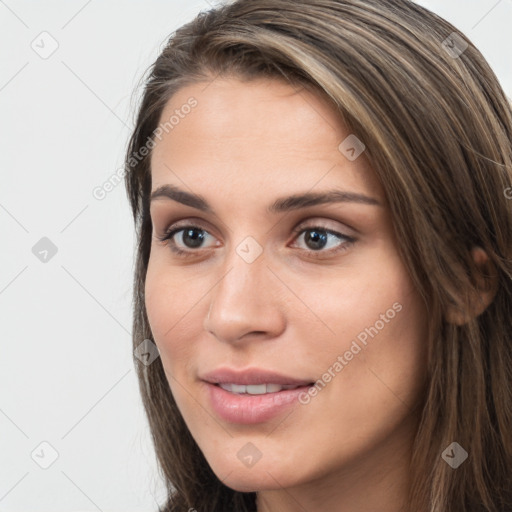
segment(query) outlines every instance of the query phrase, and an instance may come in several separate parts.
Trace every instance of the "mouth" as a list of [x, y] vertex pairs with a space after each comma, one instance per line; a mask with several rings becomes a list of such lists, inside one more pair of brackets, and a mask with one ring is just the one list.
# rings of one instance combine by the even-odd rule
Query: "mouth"
[[232, 383], [212, 383], [215, 385], [231, 393], [243, 395], [263, 395], [277, 393], [284, 391], [312, 386], [315, 383], [311, 382], [305, 385], [301, 384], [278, 384], [274, 383], [262, 384], [256, 384], [248, 385]]
[[[302, 401], [307, 395], [314, 383], [288, 385], [271, 383], [267, 384], [245, 385], [233, 383], [214, 383], [203, 381], [204, 387], [204, 394], [207, 406], [217, 417], [231, 424], [247, 425], [262, 424], [285, 414], [292, 407], [304, 402]], [[300, 412], [306, 409], [301, 407]]]
[[315, 381], [308, 379], [301, 379], [262, 368], [251, 367], [244, 370], [226, 367], [222, 367], [208, 373], [200, 375], [206, 400], [210, 409], [220, 418], [230, 423], [245, 424], [263, 423], [283, 413], [289, 408], [301, 401]]

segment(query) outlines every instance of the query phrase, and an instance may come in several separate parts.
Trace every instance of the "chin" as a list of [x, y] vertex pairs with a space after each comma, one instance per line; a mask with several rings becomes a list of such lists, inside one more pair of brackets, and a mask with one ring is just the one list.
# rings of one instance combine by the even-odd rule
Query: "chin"
[[[251, 473], [256, 470], [247, 469], [240, 472], [238, 470], [234, 470], [229, 476], [221, 480], [225, 485], [234, 490], [240, 492], [255, 492], [271, 490], [277, 490], [282, 488], [283, 484], [276, 483], [278, 482], [268, 474], [261, 470], [257, 473]], [[285, 487], [288, 487], [288, 482], [285, 482]], [[216, 476], [220, 479], [220, 474]]]
[[[232, 489], [241, 492], [251, 492], [273, 490], [292, 487], [298, 483], [296, 472], [291, 469], [279, 465], [279, 462], [271, 459], [264, 461], [263, 458], [257, 462], [251, 467], [247, 467], [236, 458], [234, 463], [232, 458], [227, 459], [223, 453], [223, 457], [214, 461], [210, 466], [219, 480]], [[293, 481], [290, 480], [290, 476], [294, 477]]]

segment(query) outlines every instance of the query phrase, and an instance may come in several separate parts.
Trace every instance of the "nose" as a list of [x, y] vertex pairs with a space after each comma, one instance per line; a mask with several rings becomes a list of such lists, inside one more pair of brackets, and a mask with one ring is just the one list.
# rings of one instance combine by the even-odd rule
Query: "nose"
[[280, 303], [280, 298], [284, 297], [284, 287], [268, 267], [264, 252], [254, 261], [248, 263], [234, 250], [223, 269], [223, 275], [211, 291], [209, 311], [204, 321], [204, 328], [214, 336], [217, 340], [228, 343], [239, 343], [243, 340], [273, 338], [282, 333], [285, 327], [285, 319], [284, 304]]

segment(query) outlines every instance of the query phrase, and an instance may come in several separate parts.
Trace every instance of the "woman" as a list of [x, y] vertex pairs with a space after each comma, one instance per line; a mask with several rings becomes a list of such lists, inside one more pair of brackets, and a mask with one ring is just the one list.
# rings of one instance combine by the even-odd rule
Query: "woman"
[[134, 350], [139, 356], [143, 345], [147, 358], [135, 358], [142, 396], [156, 451], [170, 495], [163, 511], [387, 511], [462, 512], [512, 510], [512, 342], [511, 338], [512, 284], [512, 110], [496, 78], [478, 50], [450, 24], [412, 2], [400, 0], [242, 0], [202, 14], [175, 32], [150, 70], [126, 159], [126, 184], [137, 228], [138, 247], [134, 288]]

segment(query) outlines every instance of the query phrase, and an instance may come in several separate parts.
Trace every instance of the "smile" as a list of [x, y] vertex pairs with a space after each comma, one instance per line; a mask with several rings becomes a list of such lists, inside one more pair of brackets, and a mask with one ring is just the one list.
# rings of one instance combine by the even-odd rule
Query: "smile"
[[271, 384], [273, 383], [265, 384], [249, 385], [245, 385], [230, 383], [219, 383], [218, 385], [223, 389], [232, 393], [241, 394], [260, 395], [279, 392], [283, 390], [295, 389], [300, 385], [289, 385]]

